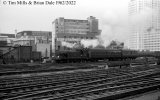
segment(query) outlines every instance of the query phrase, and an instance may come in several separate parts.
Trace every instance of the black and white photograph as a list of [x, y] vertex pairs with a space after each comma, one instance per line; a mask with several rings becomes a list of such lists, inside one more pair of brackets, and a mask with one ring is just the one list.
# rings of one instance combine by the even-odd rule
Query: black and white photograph
[[0, 0], [0, 96], [1, 100], [160, 100], [160, 0]]

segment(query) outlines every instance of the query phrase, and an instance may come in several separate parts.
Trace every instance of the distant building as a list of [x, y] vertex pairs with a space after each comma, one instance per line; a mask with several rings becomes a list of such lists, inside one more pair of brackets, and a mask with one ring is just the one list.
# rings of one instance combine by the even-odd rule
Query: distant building
[[[50, 57], [51, 54], [50, 54], [52, 39], [52, 33], [48, 31], [21, 31], [20, 33], [19, 31], [16, 35], [16, 40], [14, 41], [14, 45], [19, 45], [32, 46], [32, 51], [39, 51], [41, 52], [43, 57]], [[49, 50], [47, 52], [43, 50], [45, 49]], [[45, 54], [43, 53], [47, 53], [47, 55]]]
[[16, 39], [15, 44], [18, 43], [16, 44], [27, 45], [31, 45], [31, 42], [35, 41], [33, 42], [36, 43], [51, 43], [52, 39], [51, 41], [52, 37], [52, 33], [48, 31], [20, 31], [22, 32], [18, 32], [16, 35]]
[[7, 46], [7, 38], [9, 37], [5, 36], [0, 36], [0, 46]]
[[130, 35], [129, 44], [129, 48], [139, 50], [145, 50], [156, 51], [160, 51], [160, 0], [130, 0], [129, 5], [129, 17], [132, 21], [132, 23], [130, 23]]
[[54, 54], [56, 50], [69, 50], [73, 48], [75, 46], [79, 44], [82, 39], [95, 39], [97, 35], [98, 35], [102, 32], [99, 29], [98, 21], [99, 20], [92, 16], [91, 16], [86, 19], [88, 20], [73, 19], [66, 19], [62, 17], [55, 19], [52, 24], [53, 24], [52, 39], [52, 51]]
[[36, 46], [37, 47], [37, 51], [40, 51], [43, 58], [44, 57], [50, 57], [51, 55], [51, 44], [38, 43]]
[[14, 39], [15, 41], [15, 34], [1, 33], [0, 34], [0, 46], [12, 46], [13, 44]]

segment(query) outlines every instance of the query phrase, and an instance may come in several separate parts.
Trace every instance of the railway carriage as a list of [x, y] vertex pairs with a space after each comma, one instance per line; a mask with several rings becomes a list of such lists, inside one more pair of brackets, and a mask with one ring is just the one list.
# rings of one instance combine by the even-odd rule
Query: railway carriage
[[90, 49], [88, 53], [89, 53], [89, 59], [93, 61], [96, 60], [107, 60], [105, 59], [110, 60], [117, 60], [121, 58], [121, 51], [119, 50], [113, 50], [99, 49]]
[[56, 57], [55, 58], [56, 62], [78, 62], [82, 61], [87, 60], [88, 57], [87, 56], [84, 52], [85, 51], [76, 50], [74, 51], [57, 51], [56, 53]]
[[78, 50], [68, 51], [57, 51], [56, 54], [55, 58], [56, 62], [75, 62], [90, 61], [107, 60], [111, 61], [128, 60], [132, 60], [137, 58], [138, 57], [156, 57], [156, 58], [160, 57], [160, 52], [154, 52], [144, 51], [128, 50], [119, 50], [103, 49], [76, 49]]
[[132, 50], [122, 50], [122, 59], [134, 59], [138, 57], [139, 56], [138, 51]]

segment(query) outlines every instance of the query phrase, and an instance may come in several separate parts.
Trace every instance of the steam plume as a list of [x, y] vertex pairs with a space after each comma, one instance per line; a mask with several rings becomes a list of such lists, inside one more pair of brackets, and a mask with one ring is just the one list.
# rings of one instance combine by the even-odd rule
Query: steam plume
[[61, 42], [62, 46], [64, 46], [69, 48], [73, 48], [75, 45], [75, 43], [71, 43], [63, 41]]

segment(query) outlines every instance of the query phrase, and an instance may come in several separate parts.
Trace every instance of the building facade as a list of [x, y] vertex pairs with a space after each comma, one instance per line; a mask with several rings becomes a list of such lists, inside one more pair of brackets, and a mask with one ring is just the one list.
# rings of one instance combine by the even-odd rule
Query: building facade
[[71, 19], [66, 19], [62, 17], [55, 19], [52, 24], [53, 25], [52, 38], [52, 51], [54, 54], [56, 50], [70, 50], [79, 45], [80, 45], [80, 41], [83, 39], [95, 39], [97, 35], [99, 35], [101, 31], [99, 30], [98, 23], [98, 19], [94, 18], [96, 17], [91, 16], [86, 19], [88, 20]]
[[15, 34], [1, 33], [0, 34], [0, 46], [12, 46], [13, 44], [14, 39], [15, 41]]
[[18, 32], [16, 35], [16, 40], [13, 42], [16, 44], [24, 45], [29, 46], [31, 46], [33, 41], [34, 44], [39, 43], [51, 43], [52, 39], [52, 33], [48, 31], [20, 31], [22, 32]]
[[[52, 41], [52, 32], [46, 31], [20, 31], [22, 32], [18, 32], [16, 35], [16, 40], [14, 41], [14, 45], [21, 45], [28, 46], [32, 46], [32, 51], [40, 51], [42, 55], [42, 57], [50, 57], [51, 55], [50, 53]], [[46, 50], [48, 51], [45, 51]]]
[[130, 27], [130, 32], [129, 47], [130, 49], [141, 50], [159, 51], [160, 51], [160, 0], [130, 0], [129, 5], [129, 9]]

